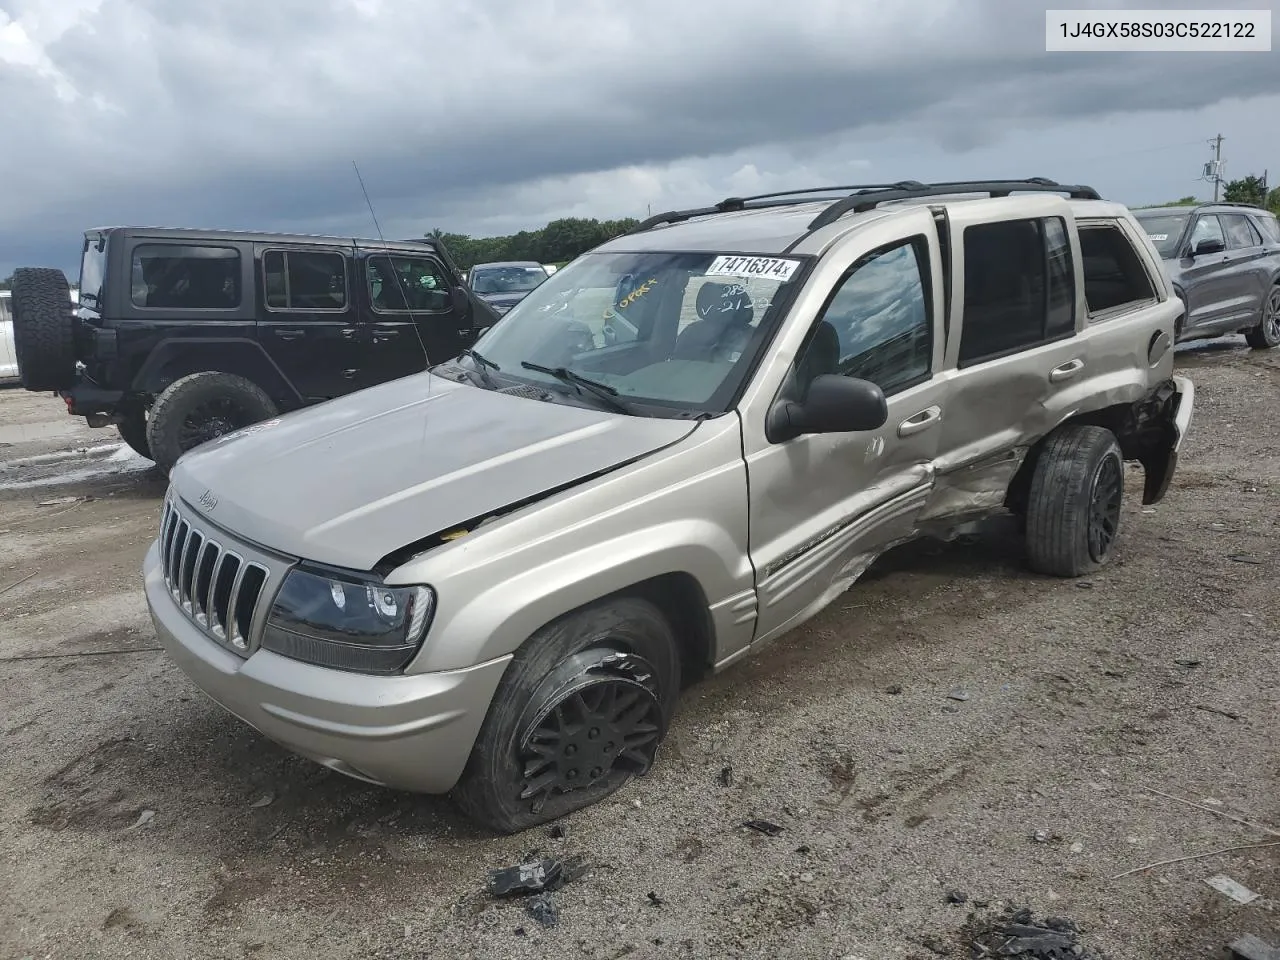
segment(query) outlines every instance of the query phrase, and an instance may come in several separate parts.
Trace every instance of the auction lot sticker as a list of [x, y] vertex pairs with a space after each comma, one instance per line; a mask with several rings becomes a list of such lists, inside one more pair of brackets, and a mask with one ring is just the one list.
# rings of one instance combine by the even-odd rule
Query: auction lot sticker
[[717, 257], [706, 272], [706, 276], [723, 276], [727, 275], [778, 280], [784, 282], [788, 281], [800, 264], [799, 260], [768, 257], [729, 255]]

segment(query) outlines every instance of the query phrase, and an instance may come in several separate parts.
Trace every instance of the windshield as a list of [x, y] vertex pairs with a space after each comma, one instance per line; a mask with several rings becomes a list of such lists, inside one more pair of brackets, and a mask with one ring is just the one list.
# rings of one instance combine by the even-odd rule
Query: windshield
[[548, 278], [547, 272], [539, 266], [512, 266], [506, 267], [484, 268], [473, 270], [472, 287], [475, 292], [488, 294], [526, 292], [533, 290]]
[[521, 366], [528, 362], [551, 370], [562, 368], [603, 386], [634, 408], [645, 405], [713, 413], [726, 411], [790, 293], [802, 280], [804, 258], [646, 252], [587, 254], [547, 279], [480, 339], [474, 349], [501, 370], [497, 376], [534, 383], [547, 389], [572, 390], [562, 378]]
[[98, 234], [86, 235], [82, 260], [79, 285], [79, 303], [100, 311], [103, 281], [106, 265], [106, 242], [104, 237]]
[[1147, 215], [1137, 214], [1135, 215], [1162, 258], [1169, 259], [1176, 256], [1178, 240], [1181, 236], [1189, 214], [1173, 214]]

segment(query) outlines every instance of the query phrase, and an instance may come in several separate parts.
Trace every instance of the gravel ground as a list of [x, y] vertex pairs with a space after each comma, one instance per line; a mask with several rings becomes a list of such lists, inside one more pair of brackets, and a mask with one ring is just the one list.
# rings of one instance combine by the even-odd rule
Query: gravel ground
[[[163, 483], [106, 430], [59, 433], [67, 420], [56, 398], [0, 390], [0, 714], [0, 958], [154, 958], [721, 957], [888, 958], [969, 957], [962, 930], [1009, 902], [1078, 921], [1087, 944], [1114, 959], [1218, 957], [1225, 942], [1247, 931], [1280, 942], [1280, 847], [1258, 847], [1111, 878], [1141, 864], [1280, 839], [1266, 827], [1241, 824], [1213, 811], [1280, 829], [1276, 533], [1280, 492], [1280, 428], [1265, 411], [1280, 398], [1280, 355], [1254, 355], [1233, 337], [1178, 354], [1198, 386], [1196, 415], [1180, 471], [1166, 502], [1146, 510], [1131, 496], [1118, 555], [1104, 573], [1082, 582], [1042, 579], [1024, 572], [1018, 544], [999, 523], [978, 538], [900, 548], [809, 626], [689, 692], [655, 771], [604, 804], [566, 819], [563, 838], [541, 831], [494, 839], [462, 820], [445, 801], [371, 788], [288, 755], [204, 699], [156, 649], [140, 588], [139, 562], [154, 532]], [[485, 874], [533, 851], [588, 857], [589, 873], [554, 895], [560, 924], [545, 930], [516, 902], [494, 901], [484, 893]], [[1202, 882], [1224, 872], [1262, 896], [1242, 907]], [[785, 828], [773, 838], [739, 826], [756, 817]], [[1151, 794], [1149, 788], [1198, 802], [1205, 811]], [[969, 895], [964, 906], [944, 902], [952, 888]]]

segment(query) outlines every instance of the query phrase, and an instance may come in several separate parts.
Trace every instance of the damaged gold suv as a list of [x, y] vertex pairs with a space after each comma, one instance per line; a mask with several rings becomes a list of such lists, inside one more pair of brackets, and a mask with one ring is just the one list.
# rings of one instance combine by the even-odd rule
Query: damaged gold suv
[[652, 766], [683, 685], [704, 672], [723, 668], [822, 610], [889, 547], [923, 535], [946, 537], [973, 520], [1006, 510], [1024, 519], [1028, 564], [1043, 574], [1071, 577], [1094, 571], [1114, 552], [1128, 460], [1144, 465], [1143, 503], [1164, 497], [1192, 414], [1192, 383], [1173, 374], [1173, 331], [1183, 308], [1163, 277], [1158, 254], [1129, 211], [1085, 187], [1030, 180], [846, 187], [726, 200], [711, 207], [662, 214], [579, 258], [532, 291], [464, 354], [427, 371], [231, 433], [185, 455], [173, 470], [158, 537], [145, 559], [146, 594], [161, 641], [194, 682], [229, 711], [288, 748], [355, 778], [414, 791], [449, 793], [478, 821], [516, 832], [600, 800]]

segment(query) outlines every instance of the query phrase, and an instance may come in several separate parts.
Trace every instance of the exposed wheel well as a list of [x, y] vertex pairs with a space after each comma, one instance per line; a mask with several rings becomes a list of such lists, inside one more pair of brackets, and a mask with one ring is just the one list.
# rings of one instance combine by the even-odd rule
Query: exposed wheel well
[[1037, 460], [1048, 438], [1067, 425], [1092, 425], [1104, 427], [1117, 436], [1124, 460], [1141, 462], [1147, 475], [1145, 479], [1144, 504], [1150, 501], [1163, 480], [1162, 471], [1166, 469], [1165, 455], [1172, 438], [1173, 420], [1179, 395], [1172, 381], [1166, 381], [1144, 399], [1135, 403], [1116, 404], [1069, 418], [1032, 446], [1010, 484], [1005, 505], [1017, 515], [1024, 517]]

